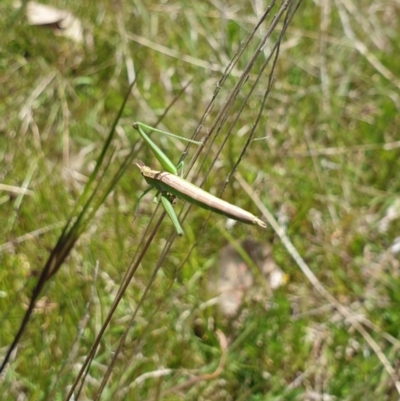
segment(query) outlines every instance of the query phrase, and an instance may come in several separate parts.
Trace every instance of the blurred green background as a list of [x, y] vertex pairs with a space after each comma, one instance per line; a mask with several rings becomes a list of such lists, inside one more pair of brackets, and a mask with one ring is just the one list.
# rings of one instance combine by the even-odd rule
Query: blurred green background
[[[129, 322], [142, 296], [173, 227], [165, 218], [116, 310], [94, 358], [79, 399], [94, 400], [125, 328], [131, 328], [100, 398], [122, 400], [399, 400], [400, 270], [396, 239], [399, 235], [400, 197], [399, 138], [400, 112], [399, 3], [395, 1], [318, 1], [301, 3], [283, 37], [275, 69], [260, 70], [282, 30], [282, 18], [262, 50], [226, 118], [224, 131], [239, 117], [220, 154], [223, 137], [218, 136], [194, 171], [206, 180], [204, 188], [218, 195], [236, 162], [257, 119], [271, 71], [275, 79], [252, 140], [237, 170], [254, 191], [250, 197], [233, 177], [221, 197], [261, 217], [254, 200], [258, 198], [271, 211], [318, 280], [340, 304], [353, 312], [349, 319], [305, 277], [273, 229], [226, 223], [225, 217], [211, 215], [194, 206], [183, 223], [184, 237], [175, 239], [130, 327]], [[0, 78], [0, 240], [0, 355], [4, 355], [20, 324], [35, 282], [88, 180], [133, 77], [137, 79], [116, 128], [111, 166], [101, 180], [109, 180], [132, 148], [148, 166], [161, 168], [130, 125], [137, 120], [153, 126], [163, 116], [160, 128], [189, 138], [196, 129], [220, 82], [223, 73], [268, 6], [268, 2], [102, 1], [84, 3], [75, 0], [51, 2], [52, 6], [74, 14], [73, 29], [46, 21], [45, 26], [29, 23], [32, 2], [19, 11], [11, 1], [1, 1]], [[149, 195], [142, 200], [138, 216], [134, 219], [135, 200], [147, 186], [133, 163], [99, 208], [61, 268], [43, 290], [29, 324], [0, 381], [2, 400], [64, 400], [109, 310], [156, 206]], [[259, 44], [281, 3], [276, 4], [226, 78], [198, 135], [204, 136]], [[248, 273], [232, 294], [240, 300], [229, 314], [216, 298], [223, 284], [242, 269]], [[174, 163], [178, 161], [186, 144], [153, 133], [153, 138]], [[231, 249], [248, 240], [255, 266]], [[261, 80], [239, 116], [240, 106], [258, 76]], [[278, 272], [278, 285], [271, 285], [271, 271]], [[209, 172], [212, 156], [219, 156]], [[187, 162], [197, 149], [190, 147]], [[354, 320], [365, 330], [356, 330]]]

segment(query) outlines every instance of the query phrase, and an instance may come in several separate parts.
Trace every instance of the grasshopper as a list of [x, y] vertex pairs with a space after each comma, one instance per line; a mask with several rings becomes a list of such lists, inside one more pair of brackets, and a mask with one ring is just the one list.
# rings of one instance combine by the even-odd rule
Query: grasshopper
[[[139, 133], [149, 146], [157, 159], [166, 171], [162, 172], [153, 170], [139, 160], [136, 164], [142, 175], [150, 186], [139, 198], [138, 202], [150, 189], [155, 188], [161, 196], [161, 201], [164, 208], [174, 225], [178, 235], [182, 235], [183, 231], [172, 206], [172, 203], [175, 197], [196, 205], [202, 208], [244, 223], [257, 225], [263, 228], [267, 227], [267, 224], [249, 212], [237, 206], [231, 204], [211, 194], [177, 175], [180, 164], [176, 167], [149, 137], [142, 128], [145, 128], [179, 138], [178, 136], [155, 129], [141, 123], [134, 123], [133, 126]], [[199, 142], [188, 140], [193, 143], [200, 144]]]

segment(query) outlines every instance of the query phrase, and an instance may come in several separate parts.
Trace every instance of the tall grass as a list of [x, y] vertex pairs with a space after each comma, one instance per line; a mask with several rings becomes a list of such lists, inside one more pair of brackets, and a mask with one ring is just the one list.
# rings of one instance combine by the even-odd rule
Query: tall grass
[[[290, 0], [268, 4], [214, 3], [98, 2], [83, 6], [79, 1], [52, 5], [71, 10], [85, 26], [83, 42], [78, 44], [46, 27], [29, 26], [24, 15], [7, 2], [1, 3], [3, 35], [0, 60], [2, 92], [0, 107], [2, 125], [0, 199], [2, 222], [0, 307], [2, 312], [0, 336], [1, 354], [9, 357], [1, 377], [1, 399], [96, 399], [189, 399], [281, 400], [297, 399], [396, 400], [400, 392], [397, 369], [399, 268], [395, 239], [398, 235], [399, 83], [396, 52], [399, 35], [395, 27], [400, 8], [394, 2], [387, 4], [344, 1], [305, 3]], [[131, 126], [135, 120], [182, 135], [203, 140], [206, 146], [195, 148], [155, 134], [153, 138], [175, 163], [184, 158], [189, 180], [269, 221], [269, 230], [226, 222], [223, 218], [179, 201], [175, 206], [186, 234], [176, 239], [174, 227], [148, 195], [142, 200], [137, 218], [133, 216], [135, 201], [145, 185], [132, 161], [138, 158], [154, 168], [160, 168]], [[233, 266], [252, 271], [252, 288], [243, 291], [244, 299], [232, 315], [223, 314], [210, 288], [224, 276], [224, 250], [233, 248]], [[260, 260], [242, 244], [254, 244], [271, 263], [286, 275], [277, 289], [257, 270]]]

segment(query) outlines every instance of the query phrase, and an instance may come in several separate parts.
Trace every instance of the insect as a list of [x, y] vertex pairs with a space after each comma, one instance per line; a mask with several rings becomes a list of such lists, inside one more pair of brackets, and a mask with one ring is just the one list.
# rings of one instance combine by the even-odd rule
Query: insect
[[[241, 208], [219, 198], [211, 194], [177, 175], [180, 165], [175, 166], [168, 158], [148, 136], [144, 131], [143, 127], [159, 132], [164, 133], [166, 132], [154, 129], [141, 123], [134, 123], [133, 126], [139, 132], [142, 137], [150, 147], [155, 156], [166, 171], [159, 171], [153, 170], [140, 161], [136, 163], [142, 175], [150, 186], [139, 198], [138, 202], [150, 189], [155, 188], [161, 196], [161, 201], [164, 208], [174, 225], [178, 235], [182, 235], [183, 231], [181, 226], [172, 206], [172, 203], [175, 197], [196, 205], [211, 211], [244, 223], [257, 225], [263, 228], [267, 227], [267, 224], [249, 212]], [[199, 144], [199, 142], [189, 140], [192, 142]], [[165, 133], [176, 137], [173, 134]]]

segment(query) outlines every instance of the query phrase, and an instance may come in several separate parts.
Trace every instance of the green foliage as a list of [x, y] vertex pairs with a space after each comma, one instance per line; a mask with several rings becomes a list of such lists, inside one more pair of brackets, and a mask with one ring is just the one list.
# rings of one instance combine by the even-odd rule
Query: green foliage
[[[369, 341], [306, 278], [271, 228], [265, 231], [239, 224], [228, 230], [222, 217], [211, 214], [194, 206], [183, 220], [188, 206], [179, 200], [175, 206], [186, 234], [174, 242], [155, 272], [165, 245], [174, 229], [168, 219], [164, 219], [124, 293], [95, 354], [82, 393], [82, 399], [94, 399], [123, 335], [127, 334], [104, 389], [102, 399], [129, 400], [298, 400], [303, 399], [398, 400], [398, 392], [382, 361], [382, 354], [396, 371], [400, 318], [400, 274], [398, 256], [390, 250], [399, 232], [399, 95], [398, 25], [399, 9], [393, 2], [381, 10], [359, 0], [354, 2], [354, 13], [340, 2], [303, 3], [287, 29], [273, 76], [275, 80], [254, 136], [262, 139], [251, 143], [237, 170], [283, 226], [300, 254], [330, 294], [365, 320], [358, 319], [382, 353], [380, 357]], [[148, 223], [153, 228], [160, 214], [150, 195], [145, 197], [134, 218], [135, 201], [146, 186], [137, 168], [129, 164], [118, 181], [116, 175], [125, 160], [139, 158], [148, 166], [160, 168], [131, 125], [138, 120], [157, 127], [190, 138], [212, 98], [225, 69], [256, 24], [262, 12], [248, 2], [228, 2], [216, 10], [214, 2], [200, 2], [197, 7], [185, 2], [67, 2], [70, 11], [84, 21], [84, 42], [78, 44], [46, 27], [29, 26], [23, 13], [17, 14], [10, 1], [0, 3], [2, 39], [0, 49], [1, 100], [0, 105], [0, 239], [0, 356], [4, 356], [26, 311], [33, 288], [68, 219], [82, 212], [87, 219], [70, 235], [77, 240], [57, 273], [45, 284], [24, 334], [0, 381], [0, 399], [63, 400], [94, 342], [130, 267], [143, 247]], [[240, 109], [282, 27], [279, 22], [234, 102], [220, 133], [209, 142], [189, 175], [189, 179], [218, 195], [241, 153], [259, 111], [270, 71], [268, 67], [240, 115]], [[224, 315], [211, 300], [210, 282], [215, 280], [221, 250], [229, 240], [253, 239], [264, 244], [288, 278], [275, 290], [255, 279], [235, 314]], [[265, 22], [224, 82], [197, 139], [203, 139], [267, 28]], [[233, 177], [221, 197], [260, 216], [254, 203]], [[90, 179], [126, 95], [133, 71], [137, 79], [106, 152], [109, 168], [102, 164], [96, 178]], [[173, 162], [178, 162], [186, 145], [155, 133], [153, 138]], [[214, 165], [213, 161], [234, 118], [239, 117]], [[87, 210], [85, 202], [98, 183], [100, 190]], [[186, 166], [197, 148], [190, 146]], [[54, 7], [65, 7], [65, 2], [55, 2]], [[142, 300], [154, 272], [154, 280]]]

